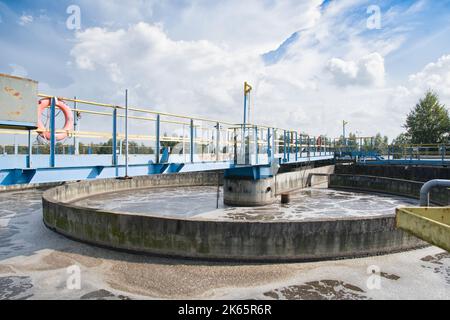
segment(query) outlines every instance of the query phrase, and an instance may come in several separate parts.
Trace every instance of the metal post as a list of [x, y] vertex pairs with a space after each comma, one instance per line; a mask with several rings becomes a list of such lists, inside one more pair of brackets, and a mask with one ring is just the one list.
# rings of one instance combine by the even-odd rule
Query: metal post
[[287, 160], [287, 142], [286, 144], [287, 139], [286, 130], [284, 130], [284, 139], [283, 152], [284, 154], [283, 158], [283, 162], [286, 162]]
[[301, 133], [300, 133], [299, 137], [300, 139], [299, 143], [300, 147], [299, 154], [301, 159], [303, 156], [303, 137]]
[[273, 129], [272, 132], [272, 159], [274, 159], [276, 154], [279, 152], [277, 148], [276, 139], [277, 139], [276, 136], [277, 133], [275, 129]]
[[160, 162], [160, 153], [161, 149], [160, 138], [160, 114], [158, 114], [156, 118], [156, 148], [155, 161], [158, 165]]
[[126, 90], [125, 93], [125, 177], [128, 177], [128, 168], [129, 164], [128, 162], [129, 150], [128, 131], [128, 90]]
[[247, 84], [245, 81], [244, 86], [244, 119], [242, 131], [242, 144], [243, 148], [240, 148], [243, 150], [244, 154], [244, 158], [245, 164], [248, 164], [247, 141], [246, 135], [247, 119]]
[[289, 163], [290, 161], [290, 156], [292, 152], [292, 132], [288, 132], [288, 137], [287, 135], [288, 143], [288, 153], [287, 157]]
[[112, 153], [113, 151], [112, 159], [113, 165], [117, 167], [118, 166], [117, 147], [117, 108], [114, 108], [113, 113], [113, 126], [112, 145]]
[[56, 111], [56, 99], [54, 96], [51, 100], [50, 119], [50, 155], [49, 166], [53, 168], [54, 166], [55, 168], [55, 156], [56, 138], [55, 127], [56, 123], [55, 119]]
[[30, 130], [28, 130], [28, 149], [27, 164], [27, 168], [31, 168], [32, 162], [31, 160], [32, 156], [32, 131]]
[[14, 135], [14, 155], [18, 155], [18, 148], [17, 139], [17, 135]]
[[255, 128], [255, 152], [256, 164], [259, 164], [259, 148], [258, 129], [256, 125]]
[[[74, 101], [74, 153], [75, 155], [79, 155], [79, 143], [77, 134], [78, 132], [78, 118], [77, 103], [78, 102]], [[74, 97], [74, 100], [76, 100], [76, 97]]]
[[268, 128], [267, 131], [267, 148], [268, 162], [270, 163], [272, 158], [271, 143], [271, 135], [270, 128]]
[[298, 137], [298, 133], [296, 130], [295, 135], [296, 144], [295, 149], [295, 158], [296, 162], [298, 161], [298, 157], [299, 145]]
[[220, 124], [221, 123], [217, 122], [216, 135], [216, 161], [219, 161], [220, 159]]
[[311, 139], [309, 135], [308, 136], [308, 144], [307, 153], [307, 157], [310, 158], [311, 148]]
[[344, 146], [348, 145], [347, 144], [346, 141], [346, 125], [348, 124], [344, 119], [343, 122], [343, 138]]
[[317, 148], [317, 141], [316, 137], [313, 137], [314, 142], [313, 140], [314, 146], [314, 158], [316, 156]]
[[388, 163], [390, 163], [391, 153], [391, 148], [389, 144], [388, 145]]
[[244, 129], [244, 131], [246, 126], [247, 120], [247, 99], [246, 84], [243, 86], [245, 86], [244, 93], [244, 120], [243, 118]]
[[194, 163], [194, 150], [195, 146], [194, 141], [194, 121], [195, 120], [191, 119], [190, 124], [190, 162], [193, 163]]

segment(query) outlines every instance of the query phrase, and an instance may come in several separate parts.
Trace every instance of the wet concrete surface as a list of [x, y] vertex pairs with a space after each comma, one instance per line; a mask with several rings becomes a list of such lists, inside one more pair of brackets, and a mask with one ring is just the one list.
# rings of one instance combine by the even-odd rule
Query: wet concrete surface
[[[160, 258], [122, 253], [82, 244], [65, 238], [45, 228], [42, 222], [41, 191], [18, 192], [0, 193], [0, 299], [85, 299], [89, 300], [164, 299], [450, 299], [450, 255], [440, 249], [433, 247], [397, 254], [359, 259], [308, 263], [270, 264], [219, 263]], [[74, 265], [79, 270], [80, 287], [72, 287]]]
[[402, 197], [378, 195], [323, 189], [309, 189], [290, 193], [290, 204], [281, 204], [281, 201], [268, 206], [251, 208], [224, 206], [222, 198], [218, 199], [220, 206], [217, 210], [217, 187], [190, 187], [188, 188], [167, 188], [145, 189], [99, 195], [73, 202], [77, 205], [113, 211], [155, 215], [170, 216], [196, 219], [261, 221], [308, 220], [327, 218], [336, 218], [389, 215], [394, 213], [397, 206], [417, 205], [418, 201]]

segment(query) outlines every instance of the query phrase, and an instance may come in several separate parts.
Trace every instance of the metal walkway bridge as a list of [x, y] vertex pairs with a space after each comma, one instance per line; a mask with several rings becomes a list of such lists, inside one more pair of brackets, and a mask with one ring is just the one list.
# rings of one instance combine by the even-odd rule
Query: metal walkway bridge
[[[212, 170], [236, 168], [269, 166], [274, 162], [285, 164], [304, 163], [334, 159], [333, 141], [323, 136], [313, 137], [295, 130], [248, 124], [244, 125], [203, 118], [160, 112], [129, 106], [127, 100], [123, 106], [66, 98], [58, 98], [40, 93], [39, 97], [51, 99], [52, 103], [44, 116], [47, 129], [27, 130], [0, 129], [0, 186], [20, 184], [29, 184], [104, 178]], [[59, 130], [62, 124], [57, 106], [57, 100], [63, 101], [69, 106], [74, 118], [73, 130]], [[58, 134], [63, 134], [66, 138], [57, 142]], [[43, 135], [51, 136], [49, 140], [42, 139]]]

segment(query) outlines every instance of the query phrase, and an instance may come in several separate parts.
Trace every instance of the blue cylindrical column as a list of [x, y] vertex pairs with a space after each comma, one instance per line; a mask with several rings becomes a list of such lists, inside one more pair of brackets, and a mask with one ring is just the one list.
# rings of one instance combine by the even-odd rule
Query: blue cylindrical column
[[190, 124], [190, 162], [193, 163], [194, 163], [194, 151], [195, 147], [194, 138], [194, 121], [195, 120], [191, 119]]
[[255, 126], [255, 152], [256, 164], [259, 164], [259, 145], [258, 132], [258, 128], [259, 127]]
[[31, 168], [32, 162], [31, 160], [32, 156], [32, 131], [30, 130], [28, 130], [28, 149], [27, 164], [27, 168]]
[[128, 175], [128, 169], [129, 165], [128, 161], [129, 153], [129, 149], [128, 130], [128, 90], [126, 90], [125, 93], [125, 176], [127, 179]]
[[155, 161], [158, 165], [160, 162], [160, 152], [161, 148], [160, 139], [160, 114], [158, 114], [156, 118], [156, 154]]
[[55, 168], [56, 138], [56, 128], [55, 130], [56, 122], [56, 118], [55, 120], [56, 114], [56, 106], [57, 102], [55, 97], [54, 96], [51, 100], [50, 117], [50, 153], [49, 166], [53, 168], [54, 166]]
[[113, 125], [112, 144], [112, 159], [113, 165], [117, 167], [118, 166], [117, 149], [117, 108], [114, 108], [113, 113]]

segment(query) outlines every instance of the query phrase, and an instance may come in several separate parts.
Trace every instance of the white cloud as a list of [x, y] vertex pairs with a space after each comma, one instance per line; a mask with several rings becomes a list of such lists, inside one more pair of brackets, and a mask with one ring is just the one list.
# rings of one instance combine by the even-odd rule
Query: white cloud
[[[95, 74], [95, 82], [104, 84], [112, 93], [126, 87], [133, 88], [134, 102], [143, 106], [156, 105], [164, 110], [188, 113], [185, 109], [200, 115], [208, 115], [227, 114], [226, 109], [237, 108], [233, 113], [238, 114], [241, 104], [236, 103], [240, 96], [238, 89], [245, 80], [252, 80], [252, 74], [264, 65], [259, 57], [250, 56], [244, 53], [234, 52], [205, 40], [197, 41], [175, 41], [169, 38], [161, 26], [139, 23], [128, 28], [115, 31], [99, 28], [88, 29], [77, 34], [77, 42], [71, 53], [78, 69], [77, 74], [83, 78], [87, 77], [87, 82], [83, 82], [85, 88], [89, 86], [89, 74]], [[91, 88], [97, 88], [94, 83]]]
[[19, 19], [18, 23], [19, 25], [24, 26], [33, 22], [34, 20], [33, 16], [31, 15], [29, 15], [23, 14]]
[[410, 76], [409, 81], [414, 93], [418, 93], [423, 92], [429, 89], [434, 90], [442, 95], [450, 98], [450, 55], [444, 55], [435, 62], [429, 64], [421, 71], [417, 73]]
[[352, 85], [371, 85], [380, 87], [384, 85], [385, 75], [384, 59], [380, 54], [376, 52], [363, 57], [358, 62], [350, 61], [345, 61], [341, 59], [335, 58], [330, 59], [328, 63], [328, 69], [335, 79], [337, 85], [343, 86]]
[[117, 28], [123, 28], [131, 24], [142, 22], [163, 24], [167, 34], [171, 39], [190, 41], [205, 40], [234, 49], [245, 50], [262, 53], [276, 48], [279, 44], [296, 31], [314, 26], [321, 16], [320, 7], [322, 0], [311, 0], [307, 1], [289, 0], [278, 1], [242, 0], [213, 1], [205, 0], [175, 1], [139, 0], [120, 1], [102, 0], [94, 1], [80, 0], [80, 6], [84, 14], [88, 15], [95, 11], [95, 20], [106, 21], [101, 25]]

